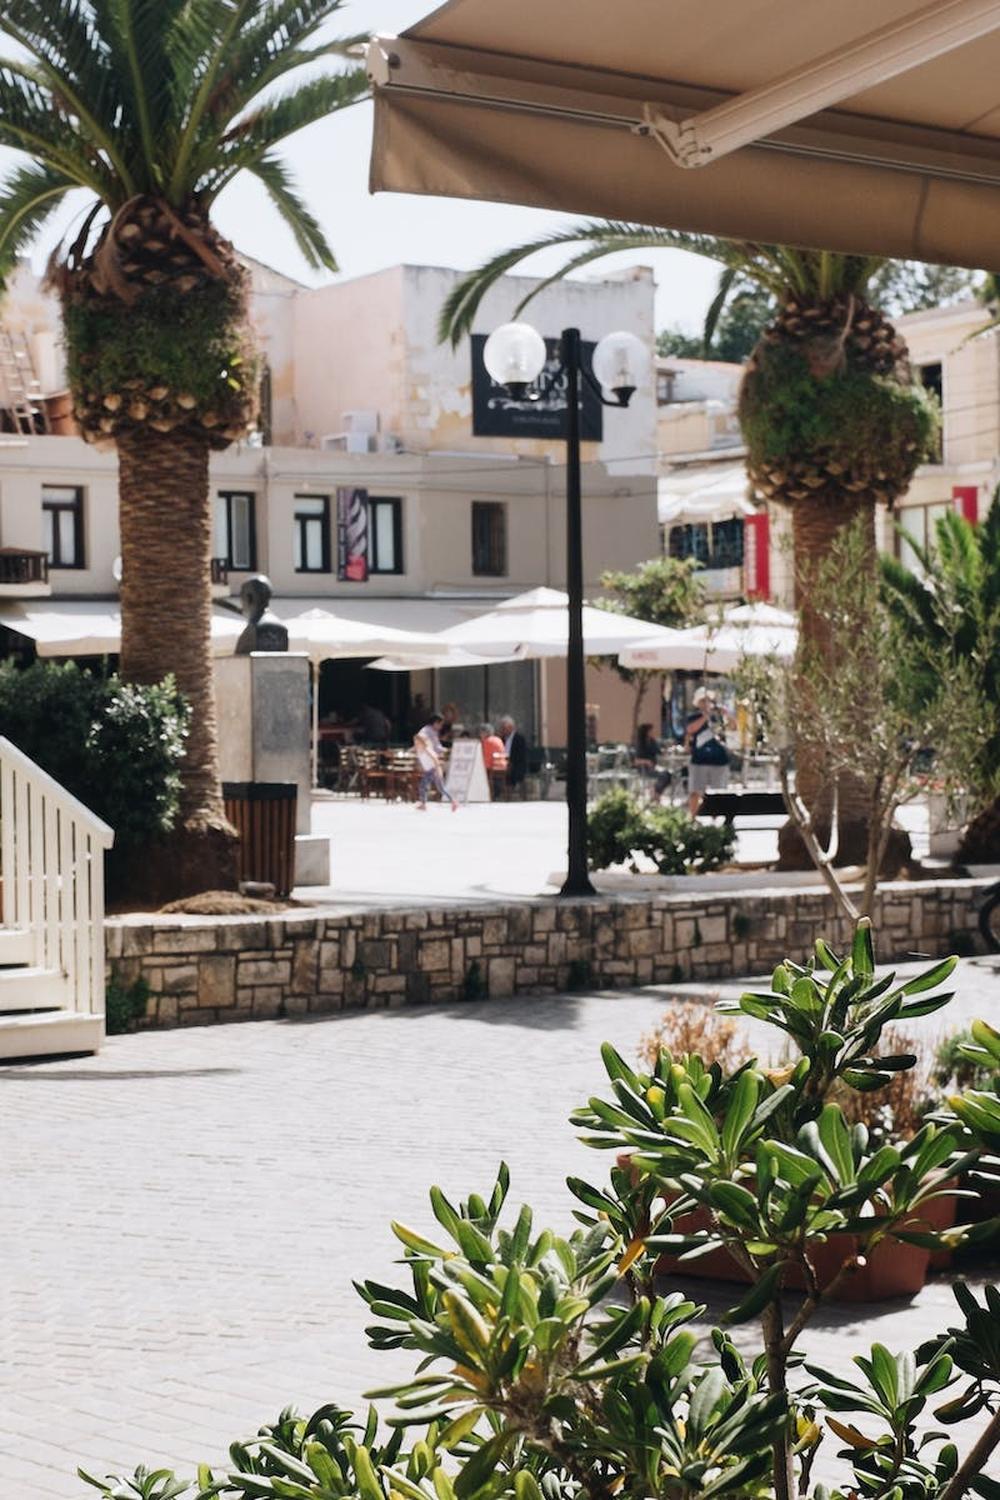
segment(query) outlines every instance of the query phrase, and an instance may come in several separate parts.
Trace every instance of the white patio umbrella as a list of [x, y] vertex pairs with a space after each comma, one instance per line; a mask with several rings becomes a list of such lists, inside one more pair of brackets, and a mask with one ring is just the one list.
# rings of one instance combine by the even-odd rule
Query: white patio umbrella
[[381, 655], [393, 652], [412, 656], [433, 652], [441, 646], [435, 633], [420, 633], [366, 621], [360, 621], [319, 608], [314, 608], [284, 621], [289, 633], [289, 650], [307, 653], [313, 662]]
[[289, 634], [289, 650], [309, 654], [314, 674], [314, 686], [312, 696], [312, 778], [314, 786], [318, 785], [319, 708], [318, 669], [322, 661], [382, 656], [391, 652], [405, 653], [411, 658], [419, 659], [422, 654], [432, 654], [440, 649], [439, 638], [433, 633], [424, 634], [342, 616], [320, 608], [314, 608], [285, 621]]
[[[541, 587], [513, 597], [487, 613], [442, 631], [438, 638], [439, 642], [488, 659], [530, 660], [566, 656], [568, 649], [568, 596], [562, 591]], [[647, 622], [586, 605], [583, 611], [584, 646], [588, 656], [615, 655], [633, 642], [665, 640], [673, 633]]]
[[640, 641], [618, 653], [618, 661], [624, 667], [699, 671], [707, 673], [725, 673], [734, 670], [745, 657], [773, 657], [786, 661], [793, 656], [797, 642], [797, 621], [795, 615], [764, 604], [753, 604], [727, 609], [719, 626], [703, 625], [670, 632], [670, 640], [652, 639]]
[[[119, 654], [121, 647], [121, 613], [117, 603], [107, 601], [63, 599], [12, 601], [0, 605], [0, 624], [33, 640], [39, 657], [99, 656]], [[213, 610], [211, 623], [213, 656], [231, 655], [246, 622], [238, 617]]]

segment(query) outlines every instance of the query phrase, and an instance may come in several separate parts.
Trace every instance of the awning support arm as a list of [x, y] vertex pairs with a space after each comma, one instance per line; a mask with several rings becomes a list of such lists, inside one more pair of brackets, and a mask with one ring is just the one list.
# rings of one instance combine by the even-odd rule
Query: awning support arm
[[911, 70], [1000, 28], [1000, 0], [934, 0], [915, 14], [885, 26], [758, 89], [739, 95], [702, 113], [682, 120], [671, 119], [655, 106], [646, 105], [645, 118], [649, 130], [678, 167], [700, 167], [811, 116], [888, 79]]

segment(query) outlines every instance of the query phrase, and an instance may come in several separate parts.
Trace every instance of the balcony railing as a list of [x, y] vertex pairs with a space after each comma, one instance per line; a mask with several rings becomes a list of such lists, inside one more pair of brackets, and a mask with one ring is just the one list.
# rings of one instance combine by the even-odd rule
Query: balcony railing
[[220, 557], [213, 557], [211, 560], [211, 582], [215, 585], [228, 585], [228, 559]]
[[15, 585], [44, 584], [48, 583], [48, 558], [46, 553], [15, 548], [0, 548], [0, 585]]

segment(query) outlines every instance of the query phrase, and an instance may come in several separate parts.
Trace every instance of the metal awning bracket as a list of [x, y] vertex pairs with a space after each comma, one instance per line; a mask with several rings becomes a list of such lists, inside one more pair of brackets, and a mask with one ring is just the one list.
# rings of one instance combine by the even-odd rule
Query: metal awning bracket
[[754, 90], [733, 97], [711, 109], [677, 122], [647, 104], [645, 113], [650, 132], [679, 167], [698, 167], [759, 141], [877, 85], [964, 46], [1000, 28], [1000, 0], [935, 0], [913, 14], [881, 27]]

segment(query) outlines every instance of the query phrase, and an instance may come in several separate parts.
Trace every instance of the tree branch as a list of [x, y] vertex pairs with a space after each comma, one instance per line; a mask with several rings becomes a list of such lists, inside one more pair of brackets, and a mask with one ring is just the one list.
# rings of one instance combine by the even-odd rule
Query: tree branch
[[[836, 852], [836, 843], [832, 842], [830, 851], [825, 851], [821, 848], [813, 826], [810, 813], [790, 784], [786, 759], [782, 756], [779, 761], [779, 772], [782, 793], [789, 816], [798, 831], [817, 870], [829, 888], [840, 911], [853, 925], [858, 921], [860, 913], [841, 884], [833, 869], [832, 860]], [[836, 827], [836, 817], [832, 826]]]
[[960, 1500], [967, 1492], [972, 1481], [985, 1471], [987, 1461], [995, 1450], [1000, 1446], [1000, 1412], [996, 1412], [967, 1456], [941, 1494], [940, 1500]]

